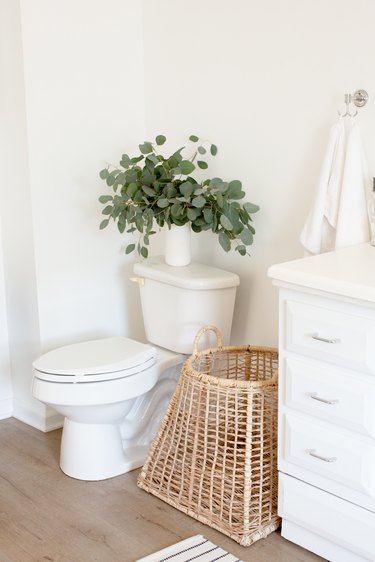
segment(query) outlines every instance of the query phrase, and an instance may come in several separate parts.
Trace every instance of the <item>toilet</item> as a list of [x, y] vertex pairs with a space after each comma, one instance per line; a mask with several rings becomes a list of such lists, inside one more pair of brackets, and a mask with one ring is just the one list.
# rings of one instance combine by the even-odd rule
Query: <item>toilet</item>
[[[183, 362], [191, 352], [194, 338], [199, 329], [208, 324], [215, 325], [221, 331], [224, 344], [229, 344], [236, 290], [240, 280], [236, 274], [196, 263], [181, 267], [172, 267], [165, 264], [163, 256], [135, 264], [133, 281], [139, 285], [142, 311], [147, 343], [142, 343], [122, 336], [105, 338], [68, 345], [45, 353], [33, 362], [33, 396], [64, 416], [60, 456], [60, 467], [65, 474], [79, 480], [104, 480], [143, 466], [150, 444], [157, 431], [177, 382]], [[206, 340], [204, 347], [216, 344]]]

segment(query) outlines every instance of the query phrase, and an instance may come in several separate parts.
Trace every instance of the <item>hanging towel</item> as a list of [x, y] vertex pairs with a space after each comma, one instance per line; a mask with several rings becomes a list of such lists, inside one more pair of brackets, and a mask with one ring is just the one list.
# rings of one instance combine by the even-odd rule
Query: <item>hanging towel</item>
[[345, 144], [345, 126], [342, 118], [338, 123], [332, 127], [313, 206], [300, 237], [301, 242], [307, 252], [311, 254], [317, 254], [368, 241], [370, 236], [366, 202], [366, 167], [361, 144], [359, 128], [355, 122], [351, 123], [347, 141]]
[[366, 199], [366, 166], [361, 142], [359, 126], [354, 122], [348, 135], [342, 185], [337, 219], [336, 230], [335, 249], [366, 242], [370, 240], [370, 233]]
[[305, 249], [311, 254], [318, 254], [322, 252], [333, 250], [335, 243], [335, 230], [337, 222], [338, 209], [338, 205], [340, 198], [345, 152], [345, 128], [343, 119], [340, 119], [331, 129], [316, 191], [315, 199], [313, 205], [301, 234], [300, 240]]

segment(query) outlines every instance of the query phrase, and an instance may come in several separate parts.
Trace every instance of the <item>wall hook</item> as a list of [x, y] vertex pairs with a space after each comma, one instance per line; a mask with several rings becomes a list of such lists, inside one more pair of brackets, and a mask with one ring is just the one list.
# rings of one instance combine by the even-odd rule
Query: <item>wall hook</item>
[[346, 105], [346, 109], [344, 113], [340, 113], [338, 110], [339, 117], [344, 117], [348, 116], [350, 117], [354, 117], [358, 114], [358, 110], [353, 115], [349, 110], [350, 103], [353, 103], [357, 107], [363, 107], [367, 102], [369, 97], [367, 92], [362, 89], [356, 91], [353, 95], [349, 94], [345, 94], [344, 101]]

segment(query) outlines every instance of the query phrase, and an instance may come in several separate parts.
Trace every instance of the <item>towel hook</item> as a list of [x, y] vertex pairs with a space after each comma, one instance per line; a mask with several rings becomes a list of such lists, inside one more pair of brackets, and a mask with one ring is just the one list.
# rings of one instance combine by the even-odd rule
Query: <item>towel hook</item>
[[359, 113], [356, 110], [354, 114], [350, 113], [349, 108], [351, 102], [357, 107], [362, 107], [367, 104], [368, 98], [368, 94], [365, 90], [361, 89], [356, 91], [353, 95], [349, 94], [345, 94], [344, 100], [346, 105], [345, 113], [341, 113], [338, 111], [339, 117], [344, 117], [348, 116], [350, 117], [354, 117]]

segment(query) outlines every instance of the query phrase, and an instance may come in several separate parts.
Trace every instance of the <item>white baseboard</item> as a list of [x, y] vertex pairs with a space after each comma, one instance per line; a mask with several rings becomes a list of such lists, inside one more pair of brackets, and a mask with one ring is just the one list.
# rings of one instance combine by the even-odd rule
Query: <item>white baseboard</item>
[[12, 398], [10, 398], [6, 399], [0, 400], [0, 420], [8, 418], [13, 416], [13, 402]]
[[64, 418], [51, 408], [49, 408], [35, 400], [25, 403], [15, 399], [14, 402], [13, 411], [12, 415], [17, 419], [41, 431], [46, 432], [54, 430], [62, 427]]
[[47, 407], [46, 410], [47, 410], [46, 414], [45, 423], [45, 430], [43, 431], [47, 432], [62, 428], [64, 423], [64, 417], [51, 408]]

